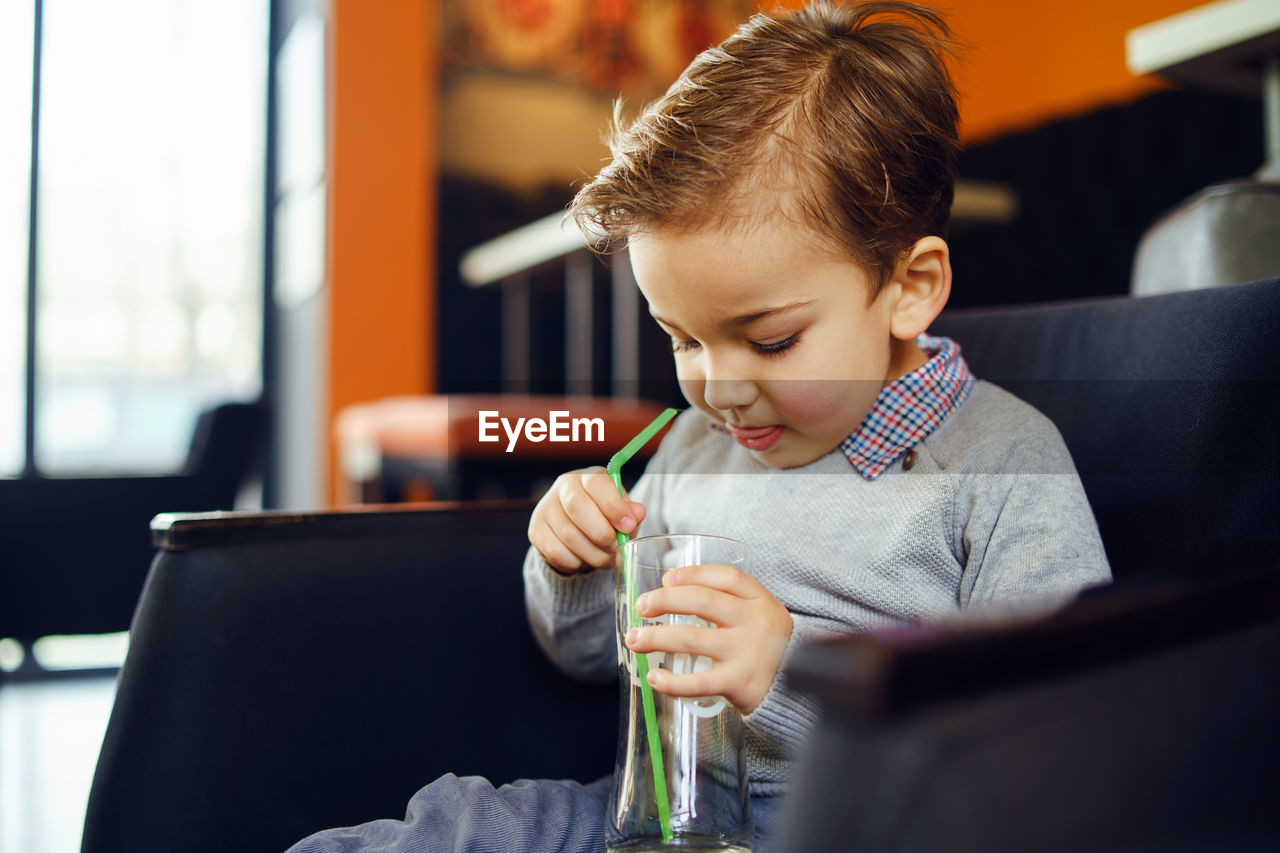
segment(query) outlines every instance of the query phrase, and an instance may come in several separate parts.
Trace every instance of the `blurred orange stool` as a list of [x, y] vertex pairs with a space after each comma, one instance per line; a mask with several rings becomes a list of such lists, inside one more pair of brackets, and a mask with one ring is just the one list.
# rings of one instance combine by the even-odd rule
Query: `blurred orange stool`
[[[471, 500], [485, 498], [538, 497], [561, 472], [592, 465], [605, 465], [610, 457], [666, 408], [664, 404], [641, 399], [559, 395], [470, 394], [390, 397], [346, 407], [338, 413], [334, 426], [339, 453], [339, 499], [346, 502], [365, 503], [417, 500]], [[641, 462], [651, 454], [659, 442], [652, 440], [636, 458]], [[635, 463], [626, 474], [632, 483], [644, 467]]]

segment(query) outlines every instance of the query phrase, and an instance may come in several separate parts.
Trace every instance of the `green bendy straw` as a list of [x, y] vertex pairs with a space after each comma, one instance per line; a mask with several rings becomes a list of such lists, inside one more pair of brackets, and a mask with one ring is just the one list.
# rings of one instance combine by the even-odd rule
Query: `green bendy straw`
[[[672, 841], [669, 795], [667, 791], [661, 745], [656, 720], [656, 712], [652, 688], [647, 681], [648, 669], [647, 654], [635, 654], [640, 684], [650, 757], [660, 824], [664, 842]], [[669, 407], [609, 459], [606, 469], [620, 493], [625, 494], [620, 477], [620, 468], [677, 414], [677, 409]], [[639, 627], [640, 621], [636, 608], [637, 589], [634, 568], [629, 566], [626, 573], [627, 595], [630, 616], [629, 628]], [[620, 531], [615, 531], [620, 554], [631, 537]]]

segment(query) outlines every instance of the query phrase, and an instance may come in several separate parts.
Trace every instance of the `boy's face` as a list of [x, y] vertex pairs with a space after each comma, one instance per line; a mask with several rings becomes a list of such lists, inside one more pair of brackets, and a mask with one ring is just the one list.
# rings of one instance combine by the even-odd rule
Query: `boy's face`
[[834, 449], [859, 426], [884, 384], [924, 363], [925, 357], [913, 341], [895, 341], [889, 328], [899, 286], [891, 282], [869, 307], [867, 301], [872, 281], [860, 265], [828, 253], [815, 252], [802, 229], [787, 221], [749, 229], [647, 232], [630, 240], [631, 263], [654, 318], [671, 336], [678, 377], [686, 400], [729, 428], [736, 440], [767, 465], [783, 468], [808, 464]]

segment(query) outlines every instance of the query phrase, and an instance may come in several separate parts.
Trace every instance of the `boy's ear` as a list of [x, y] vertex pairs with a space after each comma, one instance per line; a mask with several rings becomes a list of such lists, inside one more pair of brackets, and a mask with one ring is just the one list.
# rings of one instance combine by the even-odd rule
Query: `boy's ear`
[[892, 283], [898, 285], [896, 302], [892, 309], [890, 331], [894, 338], [908, 341], [925, 332], [946, 304], [950, 293], [952, 273], [949, 260], [949, 246], [938, 236], [926, 236], [915, 243], [895, 270]]

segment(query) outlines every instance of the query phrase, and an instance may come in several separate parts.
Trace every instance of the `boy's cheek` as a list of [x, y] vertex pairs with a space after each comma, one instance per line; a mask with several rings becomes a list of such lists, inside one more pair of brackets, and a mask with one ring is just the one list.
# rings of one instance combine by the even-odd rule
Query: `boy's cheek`
[[851, 417], [850, 413], [857, 415], [859, 421], [871, 408], [880, 389], [879, 383], [869, 380], [791, 380], [777, 383], [770, 391], [776, 406], [786, 413], [796, 423], [819, 424], [834, 418], [842, 420]]
[[791, 380], [777, 383], [772, 390], [775, 405], [793, 421], [811, 421], [825, 413], [829, 414], [833, 389], [829, 387], [832, 383], [819, 380]]

